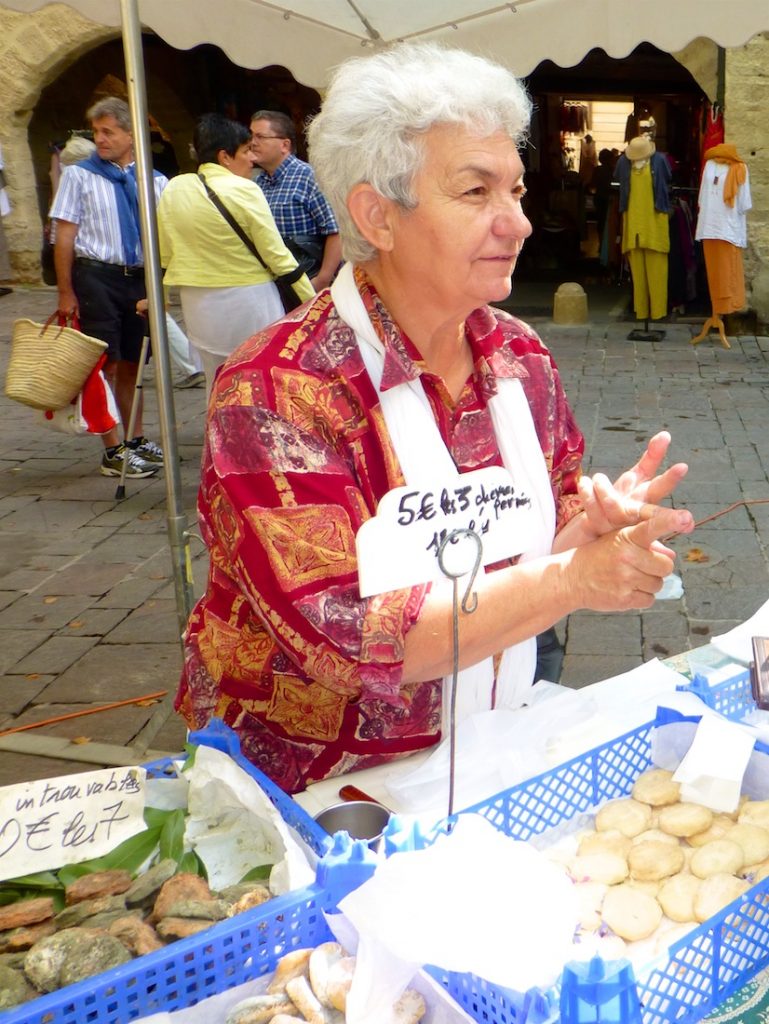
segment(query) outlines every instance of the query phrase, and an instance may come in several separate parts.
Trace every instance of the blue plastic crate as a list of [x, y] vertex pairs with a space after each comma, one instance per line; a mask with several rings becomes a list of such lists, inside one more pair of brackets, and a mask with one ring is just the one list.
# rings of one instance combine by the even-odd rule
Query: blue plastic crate
[[681, 688], [697, 695], [708, 706], [731, 720], [741, 720], [751, 711], [757, 709], [752, 694], [750, 675], [746, 669], [718, 684], [710, 685], [706, 677], [696, 673], [691, 683]]
[[314, 945], [333, 938], [321, 911], [328, 906], [327, 894], [317, 884], [271, 900], [259, 907], [217, 924], [203, 932], [146, 955], [117, 968], [39, 998], [2, 1014], [3, 1024], [121, 1024], [159, 1012], [185, 1008], [216, 994], [271, 972], [282, 955], [293, 949]]
[[[272, 971], [278, 959], [291, 949], [314, 945], [332, 938], [321, 911], [333, 906], [331, 891], [316, 884], [271, 900], [259, 907], [217, 924], [194, 936], [176, 942], [114, 969], [2, 1013], [3, 1024], [126, 1024], [131, 1020], [165, 1010], [180, 1009]], [[209, 745], [226, 753], [245, 771], [255, 779], [285, 820], [320, 857], [330, 849], [333, 841], [296, 802], [242, 756], [235, 733], [217, 720], [202, 731], [190, 734], [190, 743]], [[158, 777], [177, 773], [173, 758], [165, 758], [144, 765], [151, 776]]]
[[[668, 957], [657, 960], [636, 980], [643, 1024], [692, 1024], [707, 1015], [769, 964], [769, 878], [671, 946]], [[461, 812], [482, 814], [498, 829], [518, 840], [526, 840], [543, 833], [609, 800], [628, 796], [636, 777], [651, 766], [651, 744], [654, 722], [650, 722]], [[552, 1024], [560, 1020], [558, 986], [547, 992], [516, 993], [493, 985], [481, 979], [431, 968], [432, 972], [464, 1010], [483, 1024]], [[703, 678], [686, 687], [701, 696], [710, 707], [732, 719], [742, 719], [755, 705], [751, 698], [749, 673], [745, 670], [712, 688]], [[445, 823], [424, 841], [431, 842], [447, 827]]]

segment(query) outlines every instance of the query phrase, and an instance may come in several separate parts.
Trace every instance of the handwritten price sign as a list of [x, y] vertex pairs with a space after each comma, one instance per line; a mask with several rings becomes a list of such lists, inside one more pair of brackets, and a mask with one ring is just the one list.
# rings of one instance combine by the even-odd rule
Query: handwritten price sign
[[129, 837], [145, 830], [144, 812], [146, 771], [138, 766], [103, 770], [36, 781], [0, 788], [0, 881], [101, 856]]
[[[376, 516], [363, 524], [356, 537], [360, 593], [364, 597], [439, 579], [443, 574], [438, 561], [438, 550], [445, 537], [455, 529], [470, 529], [480, 537], [482, 544], [481, 564], [485, 565], [518, 555], [529, 545], [536, 522], [530, 496], [516, 488], [509, 473], [503, 467], [489, 467], [419, 488], [403, 487], [392, 489], [381, 499]], [[476, 548], [473, 543], [460, 542], [451, 566], [453, 572], [470, 571], [475, 560]], [[455, 568], [459, 561], [464, 569]]]

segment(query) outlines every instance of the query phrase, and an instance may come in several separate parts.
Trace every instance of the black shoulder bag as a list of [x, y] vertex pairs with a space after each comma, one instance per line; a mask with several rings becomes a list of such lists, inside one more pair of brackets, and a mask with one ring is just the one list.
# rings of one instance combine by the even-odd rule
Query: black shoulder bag
[[[238, 223], [223, 203], [220, 198], [210, 187], [202, 174], [198, 173], [198, 176], [202, 182], [209, 198], [223, 217], [264, 268], [271, 274], [273, 273], [263, 259], [253, 241]], [[277, 287], [285, 312], [289, 312], [302, 304], [302, 300], [297, 296], [292, 286], [304, 273], [300, 265], [287, 274], [272, 277]]]

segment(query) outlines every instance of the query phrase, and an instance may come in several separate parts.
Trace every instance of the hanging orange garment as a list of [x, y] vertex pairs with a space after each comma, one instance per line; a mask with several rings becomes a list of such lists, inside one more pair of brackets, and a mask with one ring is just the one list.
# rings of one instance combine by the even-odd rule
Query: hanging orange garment
[[731, 144], [722, 143], [706, 150], [704, 157], [706, 162], [711, 159], [729, 166], [724, 186], [723, 199], [726, 205], [733, 207], [739, 188], [746, 181], [746, 166], [737, 153], [736, 147]]
[[718, 239], [703, 239], [702, 244], [710, 297], [714, 316], [732, 313], [744, 308], [746, 304], [746, 296], [742, 250], [729, 242]]

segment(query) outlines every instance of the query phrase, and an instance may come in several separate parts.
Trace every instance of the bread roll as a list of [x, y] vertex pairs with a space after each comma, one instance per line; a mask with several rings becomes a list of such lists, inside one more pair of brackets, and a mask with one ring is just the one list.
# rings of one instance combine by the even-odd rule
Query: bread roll
[[707, 808], [698, 804], [686, 802], [680, 802], [675, 804], [661, 808], [659, 812], [659, 828], [663, 831], [679, 837], [686, 837], [702, 832], [712, 824], [713, 812]]
[[769, 858], [769, 831], [761, 826], [747, 822], [734, 824], [727, 837], [731, 841], [737, 843], [742, 849], [744, 856], [744, 864], [757, 864]]
[[629, 798], [624, 798], [611, 801], [603, 805], [596, 814], [595, 823], [597, 831], [617, 830], [626, 836], [631, 838], [651, 827], [652, 812], [649, 806]]
[[747, 882], [728, 874], [718, 874], [703, 880], [694, 902], [694, 910], [697, 921], [702, 923], [707, 920], [745, 892], [749, 886]]
[[604, 900], [602, 911], [604, 921], [617, 935], [629, 941], [636, 941], [647, 937], [652, 934], [662, 919], [662, 910], [656, 899], [625, 884], [610, 888]]
[[673, 773], [663, 769], [652, 769], [639, 776], [632, 788], [632, 795], [634, 799], [655, 807], [664, 806], [676, 803], [680, 798], [680, 784], [672, 780]]
[[592, 854], [578, 855], [572, 859], [569, 870], [572, 877], [576, 882], [597, 882], [609, 885], [617, 884], [628, 876], [628, 866], [625, 858], [612, 853], [594, 853]]
[[682, 923], [697, 921], [695, 914], [694, 904], [702, 883], [694, 874], [679, 874], [665, 880], [660, 887], [657, 898], [664, 912], [671, 920]]
[[628, 865], [631, 876], [641, 881], [658, 881], [678, 873], [684, 865], [685, 860], [683, 852], [680, 846], [657, 840], [650, 840], [633, 846], [628, 856]]
[[741, 847], [729, 839], [718, 839], [694, 850], [689, 862], [689, 867], [692, 874], [702, 879], [721, 874], [734, 874], [740, 870], [744, 863], [744, 855]]

